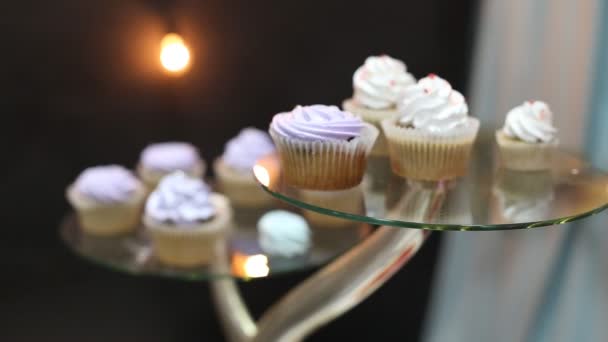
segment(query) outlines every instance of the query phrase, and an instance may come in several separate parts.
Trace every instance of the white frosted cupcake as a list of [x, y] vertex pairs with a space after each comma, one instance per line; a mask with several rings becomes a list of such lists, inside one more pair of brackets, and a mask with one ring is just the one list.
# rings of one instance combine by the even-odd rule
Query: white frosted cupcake
[[466, 175], [472, 147], [479, 128], [479, 121], [475, 118], [468, 116], [468, 106], [462, 94], [452, 88], [448, 82], [434, 74], [430, 74], [414, 85], [407, 88], [399, 108], [400, 114], [396, 117], [382, 121], [383, 130], [388, 140], [389, 148], [389, 154], [393, 171], [400, 176], [417, 180], [439, 180], [455, 178]]
[[541, 101], [526, 101], [520, 106], [513, 108], [507, 115], [504, 127], [496, 132], [496, 137], [499, 148], [502, 163], [505, 168], [516, 170], [525, 171], [544, 170], [552, 167], [552, 161], [554, 153], [559, 143], [556, 136], [557, 130], [553, 125], [553, 114], [547, 104]]
[[263, 191], [255, 178], [252, 170], [257, 160], [274, 152], [275, 148], [270, 138], [266, 132], [251, 127], [241, 130], [239, 134], [228, 142], [225, 147], [223, 155], [214, 161], [214, 170], [222, 192], [228, 197], [233, 205], [240, 206], [255, 207], [267, 205], [272, 202], [272, 197]]
[[361, 183], [367, 164], [367, 157], [378, 134], [377, 128], [370, 124], [365, 123], [359, 118], [348, 112], [341, 111], [337, 106], [314, 105], [310, 106], [297, 106], [293, 111], [275, 115], [270, 126], [270, 134], [277, 147], [285, 180], [289, 185], [299, 188], [315, 190], [339, 190], [351, 188]]
[[143, 185], [131, 172], [122, 166], [114, 165], [108, 165], [89, 168], [83, 171], [72, 185], [67, 189], [67, 197], [72, 206], [76, 209], [80, 224], [85, 232], [95, 235], [110, 236], [128, 233], [136, 229], [140, 220], [141, 211], [145, 198], [145, 189]]
[[199, 155], [198, 149], [189, 143], [181, 142], [165, 142], [152, 144], [148, 146], [142, 151], [137, 169], [139, 175], [150, 191], [154, 190], [160, 180], [165, 176], [175, 171], [182, 171], [193, 177], [200, 178], [204, 175], [206, 165]]
[[179, 170], [162, 179], [155, 191], [148, 198], [145, 209], [144, 222], [150, 234], [156, 255], [161, 262], [169, 265], [181, 267], [189, 267], [208, 264], [214, 256], [216, 242], [224, 238], [230, 227], [232, 216], [232, 212], [228, 199], [219, 194], [211, 193], [209, 187], [200, 179], [190, 177]]
[[[374, 125], [379, 128], [382, 120], [398, 115], [397, 109], [398, 103], [407, 87], [416, 83], [415, 78], [408, 72], [405, 64], [401, 61], [386, 55], [368, 57], [363, 65], [357, 69], [353, 76], [353, 97], [343, 102], [343, 109], [361, 117], [365, 121]], [[371, 152], [372, 155], [387, 155], [388, 151], [385, 139], [381, 132]]]
[[307, 253], [311, 246], [311, 232], [306, 220], [299, 215], [283, 210], [273, 210], [263, 215], [257, 223], [259, 245], [264, 252], [269, 255], [289, 258], [304, 255]]

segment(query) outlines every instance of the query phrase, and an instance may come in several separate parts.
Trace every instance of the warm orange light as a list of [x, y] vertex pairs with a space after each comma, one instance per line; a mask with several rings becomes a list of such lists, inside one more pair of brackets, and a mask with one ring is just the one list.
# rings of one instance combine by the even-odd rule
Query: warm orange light
[[183, 39], [178, 35], [174, 33], [166, 34], [161, 41], [161, 45], [160, 60], [162, 65], [168, 72], [175, 73], [180, 73], [185, 71], [189, 65], [190, 61], [190, 53], [188, 48], [185, 44]]
[[236, 252], [232, 257], [232, 270], [235, 275], [246, 278], [256, 278], [265, 277], [269, 275], [270, 269], [268, 263], [268, 257], [262, 254], [249, 255], [243, 254]]
[[255, 176], [260, 183], [266, 187], [268, 187], [270, 183], [270, 175], [267, 169], [263, 166], [258, 164], [253, 167], [254, 176]]

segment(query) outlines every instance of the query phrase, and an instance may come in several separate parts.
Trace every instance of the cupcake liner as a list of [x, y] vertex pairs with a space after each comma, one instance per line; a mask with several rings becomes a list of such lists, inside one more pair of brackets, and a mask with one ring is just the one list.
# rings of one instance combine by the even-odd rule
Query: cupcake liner
[[381, 121], [398, 115], [398, 110], [395, 108], [377, 110], [379, 109], [372, 109], [361, 106], [353, 99], [348, 99], [343, 102], [342, 109], [358, 116], [367, 122], [376, 126], [379, 130], [379, 134], [370, 154], [374, 156], [388, 156], [388, 145], [385, 136], [381, 129]]
[[388, 140], [389, 150], [389, 155], [393, 172], [400, 176], [416, 180], [439, 180], [457, 178], [465, 175], [468, 169], [471, 152], [479, 127], [479, 121], [475, 118], [469, 118], [469, 125], [456, 131], [445, 134], [434, 134], [415, 129], [399, 126], [394, 118], [382, 121], [382, 127]]
[[361, 183], [366, 167], [367, 157], [378, 134], [378, 129], [372, 125], [365, 123], [360, 136], [348, 141], [307, 141], [282, 136], [276, 133], [271, 129], [270, 134], [275, 143], [281, 160], [283, 172], [286, 182], [293, 187], [314, 190], [339, 190], [351, 188]]
[[505, 135], [501, 130], [496, 131], [496, 138], [499, 148], [500, 160], [503, 167], [509, 169], [523, 171], [528, 171], [547, 170], [552, 168], [554, 155], [558, 145], [558, 140], [547, 143], [529, 143], [510, 138]]
[[[331, 191], [301, 190], [299, 198], [305, 202], [320, 207], [346, 213], [359, 213], [364, 210], [363, 195], [361, 186], [357, 186], [348, 190]], [[304, 217], [314, 226], [321, 228], [338, 228], [352, 226], [353, 221], [323, 214], [308, 210], [303, 210]]]
[[221, 192], [229, 198], [232, 205], [246, 207], [261, 207], [270, 205], [274, 201], [273, 197], [266, 193], [255, 179], [252, 170], [245, 171], [237, 170], [230, 167], [224, 163], [222, 159], [218, 157], [213, 164], [214, 172], [218, 181]]
[[198, 224], [186, 227], [177, 227], [174, 225], [156, 221], [148, 216], [144, 216], [144, 223], [147, 228], [154, 247], [155, 255], [162, 263], [173, 266], [180, 267], [190, 267], [210, 264], [214, 257], [216, 243], [220, 242], [224, 237], [229, 229], [232, 221], [232, 211], [227, 198], [219, 194], [213, 193], [210, 199], [216, 209], [216, 214], [211, 220]]
[[79, 223], [84, 232], [91, 235], [100, 236], [116, 236], [130, 233], [136, 230], [139, 225], [142, 211], [146, 194], [143, 188], [138, 190], [129, 201], [122, 203], [118, 203], [108, 204], [96, 202], [86, 198], [77, 192], [72, 185], [67, 192], [68, 199], [76, 210]]
[[[173, 172], [174, 171], [163, 171], [147, 168], [140, 163], [137, 166], [137, 172], [140, 178], [145, 185], [149, 194], [153, 191], [163, 177]], [[195, 178], [202, 178], [206, 170], [206, 163], [201, 159], [192, 169], [188, 170], [182, 170], [188, 175]]]

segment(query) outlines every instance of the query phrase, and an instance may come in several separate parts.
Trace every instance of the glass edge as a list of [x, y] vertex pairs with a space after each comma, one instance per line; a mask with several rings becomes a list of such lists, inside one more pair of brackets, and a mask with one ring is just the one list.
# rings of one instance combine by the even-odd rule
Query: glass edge
[[465, 225], [443, 224], [425, 224], [413, 222], [385, 219], [373, 218], [366, 216], [342, 212], [314, 206], [297, 200], [273, 191], [264, 185], [259, 183], [263, 190], [278, 199], [300, 208], [331, 216], [362, 222], [375, 225], [390, 226], [398, 228], [403, 228], [418, 229], [434, 231], [494, 231], [524, 229], [537, 228], [563, 224], [585, 218], [600, 213], [608, 208], [608, 203], [589, 211], [580, 214], [548, 220], [533, 222], [493, 225]]

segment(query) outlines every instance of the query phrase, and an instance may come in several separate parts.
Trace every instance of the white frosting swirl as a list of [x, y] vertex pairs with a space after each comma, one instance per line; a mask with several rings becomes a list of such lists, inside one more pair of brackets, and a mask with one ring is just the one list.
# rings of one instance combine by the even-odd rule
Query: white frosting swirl
[[384, 109], [396, 106], [406, 87], [410, 86], [416, 82], [415, 78], [411, 74], [407, 72], [406, 65], [401, 61], [390, 57], [386, 55], [368, 57], [363, 65], [356, 70], [353, 77], [354, 99], [359, 103], [366, 107], [374, 109]]
[[258, 222], [259, 244], [263, 251], [268, 254], [286, 257], [292, 257], [305, 254], [310, 247], [311, 243], [311, 232], [306, 220], [299, 215], [282, 210], [273, 210], [263, 215]]
[[142, 165], [146, 168], [163, 172], [170, 172], [178, 170], [189, 171], [195, 168], [200, 162], [200, 157], [197, 148], [188, 143], [182, 142], [166, 142], [148, 145], [142, 152], [140, 160]]
[[418, 81], [418, 83], [407, 88], [399, 105], [399, 110], [402, 116], [399, 120], [399, 124], [432, 133], [446, 133], [467, 126], [470, 122], [468, 116], [468, 106], [462, 94], [457, 91], [452, 89], [451, 85], [445, 80], [431, 73], [430, 75]]
[[88, 168], [83, 171], [76, 180], [74, 185], [77, 192], [86, 197], [95, 201], [103, 203], [121, 203], [129, 201], [137, 190], [142, 187], [141, 183], [130, 171], [123, 167], [118, 165], [107, 165]]
[[520, 106], [514, 108], [508, 112], [503, 130], [504, 134], [509, 137], [519, 139], [529, 143], [545, 143], [553, 141], [558, 130], [553, 125], [553, 115], [548, 105], [541, 101], [526, 101]]
[[210, 189], [202, 180], [190, 177], [181, 171], [177, 171], [164, 177], [155, 190], [149, 197], [146, 204], [146, 215], [159, 222], [165, 222], [180, 225], [185, 225], [198, 223], [209, 219], [213, 217], [215, 213], [215, 209], [210, 200]]

